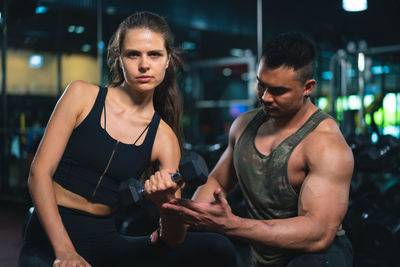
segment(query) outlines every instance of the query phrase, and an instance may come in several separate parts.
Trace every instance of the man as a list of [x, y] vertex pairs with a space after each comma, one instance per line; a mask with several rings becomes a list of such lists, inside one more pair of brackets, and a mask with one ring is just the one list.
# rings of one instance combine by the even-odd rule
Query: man
[[[210, 174], [207, 183], [199, 188], [194, 195], [193, 200], [173, 199], [163, 207], [173, 215], [180, 217], [188, 225], [242, 239], [250, 243], [252, 252], [252, 266], [351, 266], [351, 247], [341, 227], [342, 220], [347, 210], [349, 189], [353, 168], [353, 156], [336, 123], [330, 116], [320, 110], [311, 102], [309, 97], [317, 82], [313, 78], [315, 63], [315, 47], [306, 37], [296, 33], [287, 33], [279, 36], [266, 45], [257, 70], [257, 91], [261, 104], [261, 108], [247, 112], [236, 119], [231, 128], [229, 136], [229, 145]], [[229, 193], [239, 184], [243, 193], [250, 218], [243, 218], [233, 215], [224, 195]]]

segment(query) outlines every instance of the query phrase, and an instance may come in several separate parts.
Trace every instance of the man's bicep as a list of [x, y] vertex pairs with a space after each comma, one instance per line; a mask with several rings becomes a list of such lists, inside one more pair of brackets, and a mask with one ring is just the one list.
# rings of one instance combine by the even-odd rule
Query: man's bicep
[[336, 233], [337, 229], [341, 222], [347, 210], [348, 204], [349, 189], [353, 168], [353, 158], [351, 152], [347, 147], [343, 146], [334, 145], [328, 146], [322, 151], [318, 151], [311, 158], [310, 167], [309, 172], [302, 186], [299, 199], [299, 215], [310, 216], [316, 224], [316, 227], [322, 231], [328, 231], [331, 233]]

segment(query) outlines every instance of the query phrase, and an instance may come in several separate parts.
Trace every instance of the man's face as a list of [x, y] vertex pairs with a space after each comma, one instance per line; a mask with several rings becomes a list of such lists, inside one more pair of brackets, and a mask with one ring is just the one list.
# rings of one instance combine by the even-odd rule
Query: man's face
[[262, 58], [258, 67], [257, 76], [257, 94], [264, 111], [269, 117], [276, 118], [291, 116], [299, 110], [305, 102], [303, 97], [306, 93], [305, 85], [301, 83], [298, 77], [299, 73], [292, 68], [283, 66], [273, 69], [269, 69]]

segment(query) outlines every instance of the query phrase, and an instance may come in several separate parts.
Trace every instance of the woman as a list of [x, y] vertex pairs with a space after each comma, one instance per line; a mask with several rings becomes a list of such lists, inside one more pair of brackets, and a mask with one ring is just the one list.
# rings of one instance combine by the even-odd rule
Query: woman
[[[179, 187], [171, 179], [170, 174], [177, 170], [180, 157], [179, 141], [181, 108], [180, 99], [177, 92], [174, 69], [179, 60], [174, 51], [172, 34], [165, 20], [154, 14], [142, 12], [133, 14], [122, 22], [110, 41], [108, 48], [107, 63], [111, 70], [111, 81], [108, 87], [100, 87], [81, 81], [75, 81], [69, 85], [60, 99], [50, 119], [44, 136], [32, 164], [29, 179], [29, 187], [36, 210], [28, 221], [19, 261], [19, 266], [110, 266], [125, 265], [139, 266], [172, 262], [182, 259], [182, 253], [189, 257], [193, 255], [201, 256], [201, 246], [208, 248], [209, 244], [193, 237], [174, 250], [170, 251], [184, 241], [186, 232], [185, 226], [163, 216], [161, 205], [173, 198], [180, 197]], [[139, 177], [149, 163], [158, 163], [160, 170], [145, 181], [145, 191], [160, 211], [162, 230], [162, 241], [152, 245], [149, 237], [126, 237], [116, 232], [113, 214], [118, 204], [118, 186], [121, 181], [130, 177]], [[212, 234], [206, 238], [221, 247], [227, 247], [230, 252], [214, 253], [223, 262], [232, 257], [231, 245], [223, 245], [226, 240]]]

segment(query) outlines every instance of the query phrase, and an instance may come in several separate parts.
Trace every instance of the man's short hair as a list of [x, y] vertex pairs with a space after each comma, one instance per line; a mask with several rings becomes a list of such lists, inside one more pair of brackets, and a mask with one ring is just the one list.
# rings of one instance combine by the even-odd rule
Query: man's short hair
[[274, 69], [280, 67], [292, 67], [295, 71], [299, 70], [299, 80], [303, 83], [313, 78], [315, 67], [315, 47], [312, 41], [300, 33], [292, 32], [279, 35], [265, 45], [262, 55], [267, 68]]

